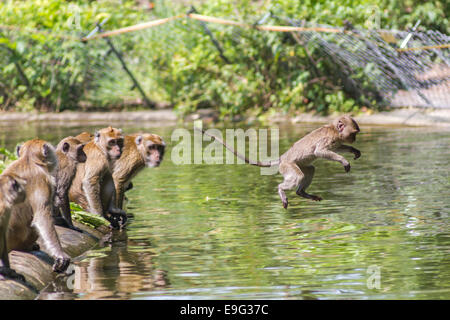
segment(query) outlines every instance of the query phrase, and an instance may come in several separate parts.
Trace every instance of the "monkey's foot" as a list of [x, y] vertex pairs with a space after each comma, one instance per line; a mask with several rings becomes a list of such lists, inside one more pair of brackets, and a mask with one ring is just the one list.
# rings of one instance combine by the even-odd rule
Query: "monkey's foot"
[[297, 196], [298, 195], [304, 198], [313, 200], [314, 201], [319, 201], [323, 200], [323, 198], [319, 196], [306, 193], [304, 190], [301, 190], [297, 192]]
[[4, 267], [0, 267], [0, 275], [6, 278], [13, 280], [17, 280], [21, 282], [26, 282], [24, 276], [18, 273], [14, 270], [10, 268]]
[[114, 214], [110, 212], [109, 213], [105, 218], [110, 222], [110, 224], [111, 228], [116, 229], [121, 229], [125, 226], [127, 222], [127, 218], [126, 214]]
[[56, 258], [54, 263], [53, 266], [53, 271], [59, 273], [61, 273], [65, 271], [68, 267], [70, 263], [70, 258], [65, 258]]
[[310, 199], [314, 201], [319, 201], [323, 200], [323, 198], [319, 196], [315, 195], [310, 195], [311, 197]]

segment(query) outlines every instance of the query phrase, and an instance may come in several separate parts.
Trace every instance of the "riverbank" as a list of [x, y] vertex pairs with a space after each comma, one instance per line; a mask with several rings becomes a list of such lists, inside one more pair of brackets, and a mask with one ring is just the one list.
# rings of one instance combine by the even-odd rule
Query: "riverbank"
[[[9, 253], [9, 257], [12, 269], [24, 276], [28, 285], [22, 283], [14, 280], [0, 279], [0, 299], [7, 300], [25, 300], [36, 299], [41, 291], [60, 275], [52, 271], [52, 259], [46, 251], [39, 238], [38, 242], [41, 248], [41, 251], [25, 252], [13, 251]], [[74, 220], [74, 225], [82, 230], [83, 233], [68, 229], [56, 226], [56, 230], [58, 234], [63, 250], [73, 259], [81, 255], [98, 244], [101, 239], [109, 232], [109, 228], [103, 225], [94, 229], [78, 222]]]
[[[159, 110], [120, 112], [72, 112], [50, 113], [30, 113], [8, 112], [0, 113], [0, 125], [4, 125], [10, 122], [37, 122], [68, 126], [72, 124], [82, 124], [103, 125], [106, 123], [136, 123], [149, 122], [154, 123], [160, 126], [172, 125], [181, 120], [189, 121], [200, 119], [207, 119], [213, 121], [218, 120], [218, 114], [213, 110], [203, 109], [182, 119], [172, 110], [169, 109]], [[450, 109], [397, 108], [389, 111], [374, 113], [366, 112], [353, 116], [359, 124], [370, 125], [413, 126], [431, 126], [450, 127]], [[336, 115], [324, 116], [317, 115], [310, 113], [305, 113], [294, 115], [290, 114], [274, 113], [262, 117], [267, 121], [273, 123], [285, 122], [300, 123], [302, 122], [317, 123], [327, 122], [336, 117]], [[242, 121], [249, 121], [258, 120], [255, 117], [241, 118]]]

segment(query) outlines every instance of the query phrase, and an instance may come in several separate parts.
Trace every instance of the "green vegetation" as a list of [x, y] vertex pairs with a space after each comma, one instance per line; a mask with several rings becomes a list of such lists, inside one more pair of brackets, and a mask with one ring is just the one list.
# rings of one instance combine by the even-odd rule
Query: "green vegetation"
[[[211, 107], [219, 110], [222, 116], [240, 114], [248, 110], [261, 113], [273, 108], [280, 110], [303, 110], [324, 113], [336, 111], [350, 112], [358, 110], [366, 101], [343, 91], [342, 81], [337, 77], [333, 62], [322, 58], [319, 49], [313, 46], [304, 47], [297, 44], [290, 34], [258, 31], [214, 24], [208, 25], [214, 36], [219, 41], [230, 64], [224, 62], [208, 36], [196, 20], [181, 19], [158, 27], [114, 37], [113, 42], [122, 52], [127, 64], [151, 99], [158, 102], [167, 102], [183, 113], [204, 107]], [[189, 8], [184, 1], [156, 1], [153, 11], [143, 8], [138, 1], [74, 1], [50, 0], [20, 1], [16, 0], [0, 2], [0, 25], [21, 28], [17, 31], [0, 27], [0, 107], [5, 110], [20, 110], [61, 111], [66, 110], [121, 109], [140, 106], [140, 97], [104, 41], [99, 39], [83, 43], [77, 39], [94, 28], [96, 23], [109, 18], [103, 29], [109, 30], [186, 12]], [[444, 2], [411, 0], [291, 1], [286, 0], [266, 1], [214, 1], [193, 1], [199, 13], [253, 23], [269, 10], [277, 16], [287, 17], [340, 26], [348, 19], [355, 27], [372, 28], [379, 21], [382, 28], [406, 29], [422, 19], [421, 28], [429, 28], [448, 33], [449, 26]], [[72, 39], [61, 38], [54, 35], [70, 35]], [[377, 104], [369, 99], [369, 108]], [[272, 19], [270, 23], [283, 24]], [[50, 33], [35, 32], [36, 29]]]
[[13, 161], [17, 159], [17, 158], [16, 154], [2, 147], [1, 149], [0, 147], [0, 175], [6, 167]]
[[74, 203], [71, 203], [70, 205], [72, 213], [72, 218], [77, 221], [93, 228], [97, 228], [100, 226], [109, 226], [109, 222], [101, 216], [89, 213], [85, 211], [78, 205]]

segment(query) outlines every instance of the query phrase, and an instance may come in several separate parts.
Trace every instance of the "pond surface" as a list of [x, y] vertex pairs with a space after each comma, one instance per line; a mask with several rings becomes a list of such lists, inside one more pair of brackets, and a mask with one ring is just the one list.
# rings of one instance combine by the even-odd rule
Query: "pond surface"
[[[346, 174], [340, 164], [321, 160], [315, 162], [316, 174], [309, 191], [325, 198], [319, 203], [296, 197], [294, 191], [287, 193], [290, 203], [288, 210], [283, 209], [277, 193], [277, 186], [282, 180], [281, 175], [261, 176], [259, 168], [246, 165], [175, 165], [171, 160], [171, 149], [179, 142], [170, 142], [173, 127], [143, 127], [123, 125], [124, 132], [146, 131], [162, 135], [169, 144], [165, 159], [160, 168], [144, 170], [134, 181], [134, 189], [128, 192], [127, 210], [133, 217], [126, 231], [113, 233], [111, 242], [89, 251], [76, 262], [75, 289], [70, 289], [63, 283], [54, 283], [40, 297], [46, 299], [337, 299], [450, 299], [450, 132], [435, 128], [381, 127], [362, 126], [362, 132], [354, 146], [362, 151], [362, 157], [355, 161], [351, 155], [345, 155], [352, 165], [351, 173]], [[55, 127], [19, 124], [0, 128], [0, 144], [12, 148], [20, 141], [38, 136], [56, 144], [61, 137], [95, 129], [89, 126]], [[318, 125], [280, 125], [280, 153], [284, 152], [291, 144]]]

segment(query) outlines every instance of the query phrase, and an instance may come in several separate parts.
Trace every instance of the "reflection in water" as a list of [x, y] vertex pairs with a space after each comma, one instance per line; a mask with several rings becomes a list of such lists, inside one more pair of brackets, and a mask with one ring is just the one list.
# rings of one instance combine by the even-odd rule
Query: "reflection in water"
[[[245, 165], [174, 165], [170, 160], [170, 138], [173, 128], [151, 128], [123, 127], [125, 133], [146, 130], [162, 135], [169, 144], [166, 158], [160, 168], [147, 169], [134, 180], [134, 189], [127, 193], [129, 200], [127, 210], [135, 216], [125, 232], [112, 235], [112, 240], [90, 251], [76, 262], [75, 289], [67, 288], [66, 279], [56, 282], [40, 297], [44, 299], [90, 299], [109, 298], [132, 299], [224, 299], [276, 298], [281, 299], [336, 299], [347, 298], [370, 299], [437, 299], [450, 298], [449, 222], [450, 204], [450, 132], [431, 128], [390, 128], [362, 126], [362, 133], [355, 145], [362, 153], [362, 157], [354, 162], [348, 155], [353, 170], [347, 175], [339, 164], [320, 160], [316, 162], [316, 176], [309, 190], [325, 199], [319, 203], [305, 200], [290, 192], [290, 208], [284, 211], [276, 192], [281, 175], [261, 176], [258, 168]], [[54, 143], [64, 136], [93, 128], [86, 127], [62, 128], [31, 128], [24, 130], [0, 130], [0, 141], [12, 148], [18, 141], [39, 136]], [[280, 154], [300, 137], [317, 126], [313, 125], [292, 125], [280, 127]], [[380, 289], [369, 288], [370, 266], [380, 269]]]

